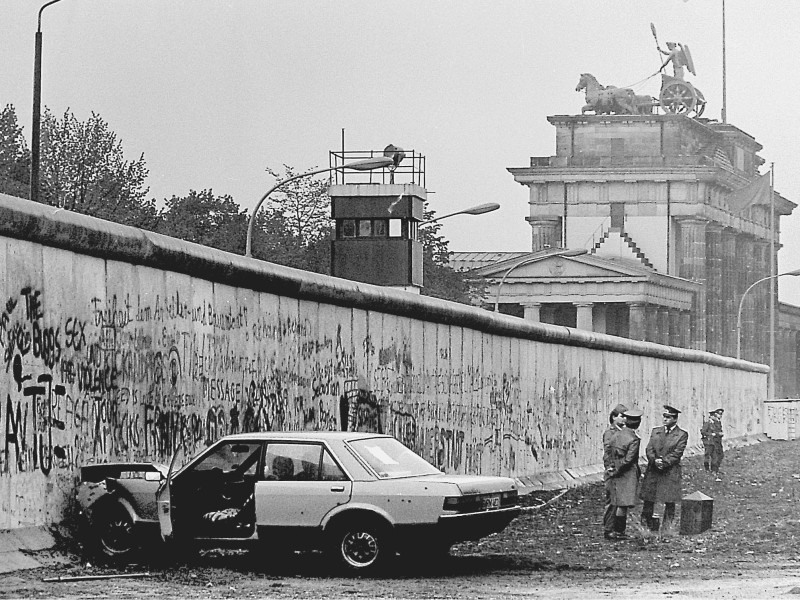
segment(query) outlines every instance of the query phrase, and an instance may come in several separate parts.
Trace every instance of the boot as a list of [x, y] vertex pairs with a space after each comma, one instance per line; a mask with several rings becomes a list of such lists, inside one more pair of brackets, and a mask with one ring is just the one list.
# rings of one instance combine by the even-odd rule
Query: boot
[[615, 518], [615, 525], [616, 539], [627, 539], [628, 537], [625, 532], [626, 528], [627, 515], [616, 515]]
[[665, 503], [664, 512], [664, 517], [662, 523], [662, 529], [666, 530], [670, 528], [674, 522], [675, 512], [675, 503]]
[[710, 466], [708, 462], [704, 462], [704, 469], [705, 471], [709, 471], [710, 470]]
[[653, 521], [654, 503], [645, 500], [642, 510], [640, 519], [643, 526], [647, 528], [648, 530], [652, 530], [654, 525]]

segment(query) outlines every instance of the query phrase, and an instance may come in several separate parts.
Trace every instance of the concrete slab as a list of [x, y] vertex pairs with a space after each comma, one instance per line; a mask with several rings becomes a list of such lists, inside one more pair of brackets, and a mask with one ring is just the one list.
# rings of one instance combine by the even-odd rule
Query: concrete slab
[[40, 568], [42, 565], [30, 556], [26, 555], [19, 551], [8, 552], [0, 553], [0, 573], [6, 573], [26, 569]]
[[38, 568], [43, 566], [25, 551], [37, 551], [55, 547], [55, 540], [49, 531], [44, 527], [26, 527], [22, 528], [0, 531], [0, 574], [25, 569]]
[[15, 529], [10, 531], [18, 541], [18, 548], [33, 551], [37, 551], [55, 547], [55, 540], [50, 532], [45, 527], [24, 527], [26, 528]]

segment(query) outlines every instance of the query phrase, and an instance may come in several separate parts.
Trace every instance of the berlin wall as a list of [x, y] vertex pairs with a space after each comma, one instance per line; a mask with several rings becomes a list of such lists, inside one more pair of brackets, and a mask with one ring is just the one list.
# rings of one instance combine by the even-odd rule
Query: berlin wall
[[620, 402], [645, 410], [641, 432], [645, 444], [651, 427], [659, 425], [664, 402], [684, 410], [679, 423], [690, 432], [690, 444], [698, 443], [703, 414], [723, 405], [728, 437], [763, 432], [761, 413], [766, 392], [767, 367], [713, 355], [524, 321], [475, 308], [285, 268], [0, 194], [0, 348], [4, 367], [0, 376], [0, 529], [61, 522], [73, 499], [80, 466], [91, 463], [130, 460], [166, 462], [179, 444], [192, 453], [227, 433], [287, 429], [357, 429], [390, 433], [446, 472], [527, 476], [600, 462], [602, 437], [611, 407]]

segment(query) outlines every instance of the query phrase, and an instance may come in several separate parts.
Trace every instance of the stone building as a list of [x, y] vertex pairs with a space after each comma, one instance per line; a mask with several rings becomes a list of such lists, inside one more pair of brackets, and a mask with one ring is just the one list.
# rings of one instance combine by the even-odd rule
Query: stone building
[[[741, 342], [741, 358], [769, 364], [770, 283], [762, 282], [746, 294], [741, 313], [741, 329], [737, 328], [740, 298], [752, 283], [771, 274], [773, 253], [780, 248], [780, 217], [790, 214], [797, 205], [774, 191], [770, 199], [769, 175], [759, 175], [761, 145], [754, 138], [733, 125], [677, 114], [554, 116], [547, 119], [556, 129], [556, 155], [531, 158], [529, 166], [508, 169], [516, 181], [529, 189], [531, 253], [454, 253], [452, 260], [455, 268], [474, 270], [490, 280], [488, 301], [502, 312], [536, 320], [736, 357]], [[800, 308], [777, 302], [776, 397], [799, 396], [798, 372]]]

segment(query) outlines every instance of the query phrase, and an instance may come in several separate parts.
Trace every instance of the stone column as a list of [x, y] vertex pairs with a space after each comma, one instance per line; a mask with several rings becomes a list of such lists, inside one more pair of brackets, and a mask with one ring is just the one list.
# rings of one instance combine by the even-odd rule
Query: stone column
[[[764, 364], [769, 364], [770, 324], [770, 281], [764, 281], [751, 290], [754, 300], [755, 316], [754, 314], [755, 325], [754, 338], [758, 361]], [[770, 246], [767, 240], [759, 239], [754, 242], [754, 269], [755, 280], [770, 276], [769, 256]]]
[[692, 314], [688, 311], [681, 311], [679, 319], [680, 324], [679, 328], [680, 332], [681, 347], [686, 348], [691, 348], [691, 342]]
[[668, 311], [668, 344], [672, 346], [682, 347], [681, 333], [680, 328], [680, 310], [670, 308]]
[[594, 331], [600, 333], [606, 333], [606, 311], [607, 307], [605, 304], [601, 304], [595, 303], [593, 310], [593, 315]]
[[549, 248], [557, 248], [561, 246], [561, 222], [560, 218], [533, 218], [528, 218], [532, 231], [532, 251], [537, 251]]
[[540, 317], [541, 303], [523, 303], [524, 319], [533, 321], [540, 322]]
[[737, 290], [737, 274], [736, 243], [737, 233], [731, 229], [723, 229], [721, 236], [722, 278], [721, 284], [722, 338], [721, 353], [730, 356], [736, 356], [736, 326], [739, 297]]
[[657, 329], [658, 321], [657, 317], [658, 311], [658, 306], [646, 304], [645, 309], [645, 340], [651, 342], [658, 342], [658, 333]]
[[658, 307], [657, 312], [657, 337], [656, 341], [661, 344], [669, 345], [669, 310], [665, 307]]
[[630, 339], [644, 341], [646, 336], [645, 315], [645, 303], [628, 303], [629, 315], [629, 332], [628, 336]]
[[702, 219], [686, 218], [678, 220], [680, 228], [680, 241], [677, 251], [677, 261], [680, 277], [702, 283], [703, 287], [695, 293], [692, 312], [691, 340], [689, 347], [698, 350], [706, 350], [706, 290], [708, 285], [706, 271], [706, 221]]
[[593, 317], [592, 313], [593, 303], [576, 303], [577, 314], [576, 325], [577, 329], [593, 331]]
[[[739, 314], [738, 307], [742, 300], [743, 295], [751, 283], [756, 280], [754, 270], [754, 241], [752, 237], [745, 234], [737, 236], [736, 252], [737, 274], [737, 315]], [[751, 291], [743, 301], [741, 311], [741, 329], [738, 336], [738, 342], [741, 347], [741, 358], [749, 360], [757, 360], [754, 342], [755, 323], [754, 318], [754, 297]]]
[[706, 272], [707, 276], [706, 299], [706, 350], [715, 353], [722, 353], [723, 342], [722, 297], [723, 260], [722, 255], [722, 227], [714, 223], [709, 223], [706, 227]]

